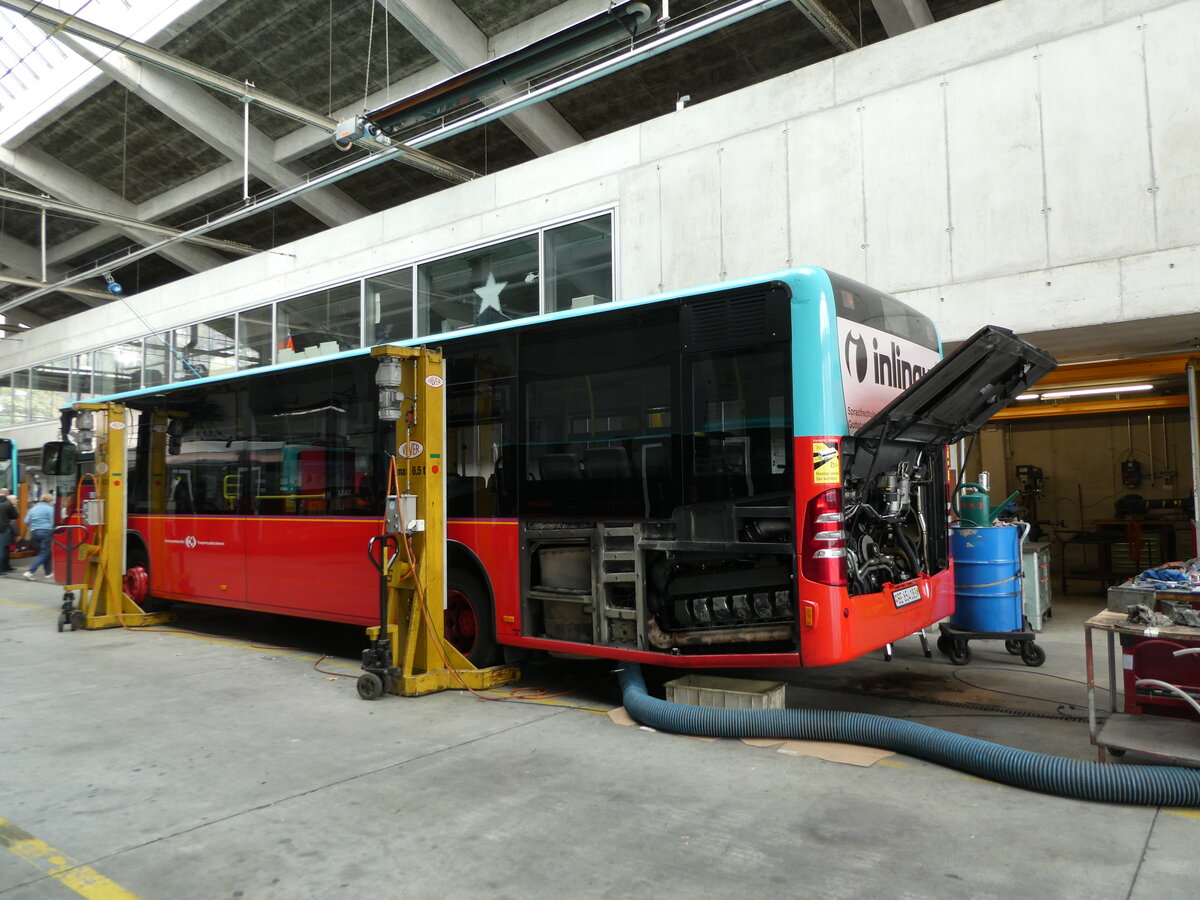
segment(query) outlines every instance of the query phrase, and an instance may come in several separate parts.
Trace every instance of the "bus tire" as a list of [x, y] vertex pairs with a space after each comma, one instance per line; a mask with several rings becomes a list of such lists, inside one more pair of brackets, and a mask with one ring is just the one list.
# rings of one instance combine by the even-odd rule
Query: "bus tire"
[[474, 574], [455, 567], [447, 572], [447, 605], [445, 613], [444, 633], [446, 641], [461, 653], [476, 667], [483, 667], [495, 664], [498, 659], [498, 649], [495, 633], [494, 616], [488, 591]]
[[168, 608], [169, 601], [154, 597], [151, 592], [150, 581], [150, 566], [145, 552], [139, 547], [131, 547], [127, 552], [127, 566], [123, 579], [123, 590], [144, 612], [159, 612]]

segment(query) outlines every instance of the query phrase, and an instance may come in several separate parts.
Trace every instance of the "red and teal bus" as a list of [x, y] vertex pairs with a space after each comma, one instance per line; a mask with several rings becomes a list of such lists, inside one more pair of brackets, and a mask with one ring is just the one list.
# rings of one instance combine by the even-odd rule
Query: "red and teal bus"
[[[1002, 329], [987, 328], [941, 363], [940, 343], [931, 320], [891, 297], [824, 270], [806, 268], [630, 302], [595, 306], [413, 340], [442, 349], [446, 359], [447, 636], [477, 665], [538, 650], [686, 667], [825, 665], [849, 660], [933, 624], [953, 611], [953, 577], [948, 540], [946, 445], [976, 431], [986, 419], [1053, 366], [1053, 360]], [[378, 578], [364, 551], [380, 530], [395, 427], [377, 419], [376, 362], [366, 349], [112, 396], [130, 410], [127, 583], [137, 601], [179, 600], [371, 626], [378, 617]], [[152, 488], [151, 443], [167, 432], [166, 479]]]

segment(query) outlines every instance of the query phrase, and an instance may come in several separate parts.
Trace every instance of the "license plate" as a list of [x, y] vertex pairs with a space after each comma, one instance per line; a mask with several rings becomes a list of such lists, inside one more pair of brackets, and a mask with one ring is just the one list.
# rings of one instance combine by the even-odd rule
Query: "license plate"
[[901, 608], [916, 602], [921, 599], [920, 591], [918, 586], [915, 585], [899, 589], [893, 592], [892, 597], [894, 604], [896, 608]]

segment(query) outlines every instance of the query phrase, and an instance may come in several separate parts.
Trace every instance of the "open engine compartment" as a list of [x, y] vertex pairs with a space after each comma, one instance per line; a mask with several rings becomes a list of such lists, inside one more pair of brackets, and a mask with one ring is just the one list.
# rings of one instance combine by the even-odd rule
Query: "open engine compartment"
[[843, 444], [844, 465], [843, 508], [848, 591], [852, 595], [878, 592], [885, 583], [900, 584], [922, 574], [933, 575], [948, 566], [948, 548], [945, 449], [937, 445], [848, 439]]

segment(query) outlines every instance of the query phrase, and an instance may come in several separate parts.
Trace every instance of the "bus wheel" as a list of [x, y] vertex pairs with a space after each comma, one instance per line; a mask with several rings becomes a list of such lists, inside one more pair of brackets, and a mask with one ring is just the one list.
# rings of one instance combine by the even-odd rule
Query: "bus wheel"
[[143, 556], [131, 554], [123, 580], [123, 587], [125, 594], [131, 598], [144, 612], [156, 612], [165, 610], [170, 605], [168, 601], [154, 597], [151, 593], [149, 564]]
[[123, 585], [124, 591], [127, 596], [144, 609], [146, 602], [150, 599], [149, 584], [149, 573], [145, 564], [140, 561], [135, 561], [129, 567], [124, 574]]
[[444, 622], [444, 632], [446, 640], [468, 659], [474, 666], [481, 667], [493, 664], [498, 656], [492, 610], [487, 591], [474, 575], [460, 570], [450, 570], [448, 574], [447, 595], [447, 605]]

